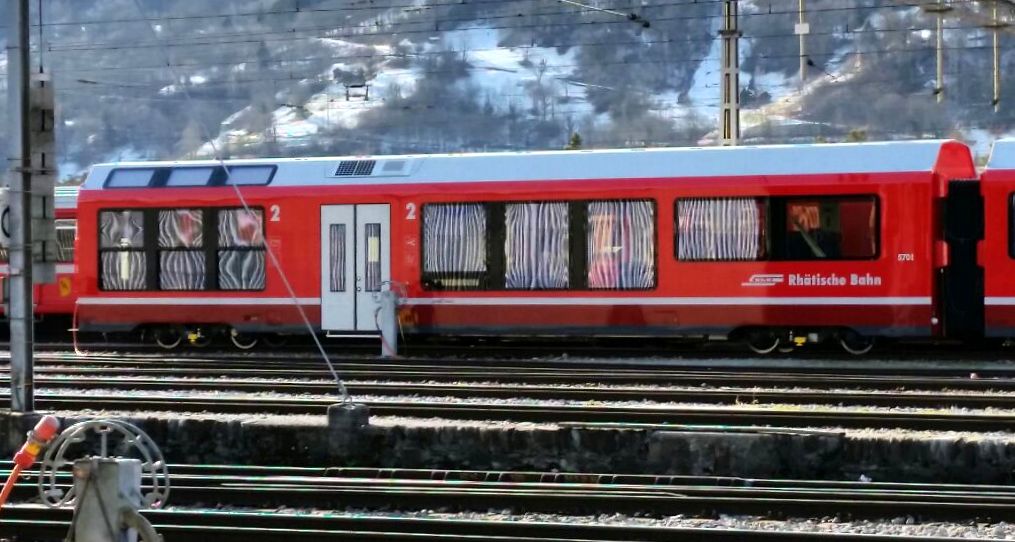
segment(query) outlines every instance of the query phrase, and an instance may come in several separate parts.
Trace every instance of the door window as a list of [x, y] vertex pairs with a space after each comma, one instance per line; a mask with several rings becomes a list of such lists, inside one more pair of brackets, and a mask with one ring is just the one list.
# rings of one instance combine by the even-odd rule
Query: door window
[[329, 288], [331, 292], [346, 292], [346, 224], [331, 224], [329, 230]]
[[364, 290], [368, 292], [379, 292], [381, 289], [382, 276], [381, 275], [381, 224], [377, 223], [367, 223], [365, 226], [366, 249], [365, 254], [365, 265]]

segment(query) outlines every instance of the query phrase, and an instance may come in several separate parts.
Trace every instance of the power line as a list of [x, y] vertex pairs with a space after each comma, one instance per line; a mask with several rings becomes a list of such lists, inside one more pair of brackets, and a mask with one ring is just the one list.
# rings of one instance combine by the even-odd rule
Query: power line
[[[466, 54], [517, 49], [524, 50], [581, 47], [609, 47], [627, 45], [656, 45], [680, 43], [709, 43], [717, 39], [712, 36], [705, 36], [698, 38], [694, 37], [656, 40], [633, 40], [590, 42], [563, 42], [532, 45], [521, 45], [490, 48], [462, 49], [461, 53]], [[272, 65], [278, 65], [306, 63], [321, 61], [336, 61], [436, 57], [460, 51], [426, 51], [417, 53], [384, 53], [380, 54], [303, 56], [298, 59], [272, 59], [267, 62]], [[930, 31], [930, 29], [917, 27], [870, 29], [857, 29], [842, 31], [810, 32], [810, 36], [821, 36], [908, 33]], [[90, 73], [100, 71], [130, 71], [167, 69], [167, 64], [141, 66], [92, 66], [80, 68], [60, 69], [65, 73]], [[232, 66], [243, 63], [261, 62], [260, 58], [243, 57], [221, 62], [173, 62], [172, 67], [192, 67], [202, 69], [221, 66]], [[761, 35], [748, 35], [744, 37], [753, 40], [788, 39], [794, 36], [784, 33]], [[978, 30], [983, 28], [979, 25], [945, 27], [945, 30]], [[67, 51], [62, 51], [58, 54], [67, 55]], [[222, 57], [219, 52], [215, 57]]]
[[[415, 21], [395, 23], [357, 25], [358, 28], [377, 28], [384, 25], [385, 29], [374, 32], [355, 32], [344, 34], [329, 34], [316, 37], [327, 38], [360, 38], [409, 34], [428, 34], [462, 32], [479, 30], [543, 28], [559, 26], [577, 26], [627, 24], [625, 20], [544, 22], [521, 25], [488, 25], [459, 28], [437, 29], [432, 28], [403, 30], [395, 28], [404, 25], [434, 25], [482, 20], [505, 19], [517, 19], [519, 15], [483, 16], [454, 19], [444, 19], [433, 21]], [[49, 51], [85, 51], [167, 47], [190, 47], [242, 43], [255, 43], [302, 40], [309, 36], [293, 36], [296, 32], [334, 31], [334, 25], [294, 28], [278, 32], [262, 32], [256, 37], [235, 40], [199, 41], [168, 40], [164, 42], [138, 42], [127, 44], [113, 42], [97, 43], [87, 42], [51, 43]], [[813, 8], [809, 13], [832, 12], [842, 12], [877, 9], [893, 9], [903, 7], [917, 7], [923, 4], [916, 0], [903, 0], [898, 3], [881, 5], [874, 7], [855, 6], [851, 7]], [[653, 22], [705, 20], [721, 18], [720, 15], [701, 14], [690, 16], [653, 17]], [[795, 14], [796, 10], [788, 11], [770, 10], [753, 16], [763, 16]], [[696, 5], [683, 1], [670, 4], [658, 4], [652, 7]], [[551, 15], [575, 15], [571, 12], [556, 12]], [[716, 3], [720, 0], [702, 0], [702, 3]], [[953, 0], [957, 2], [974, 2], [979, 0]], [[233, 36], [249, 36], [248, 32]], [[753, 14], [744, 14], [745, 19]], [[281, 37], [271, 37], [277, 33]]]
[[[299, 81], [309, 79], [326, 77], [321, 72], [311, 73], [292, 73], [284, 77], [247, 78], [216, 81], [193, 84], [191, 88], [206, 88], [258, 82], [266, 82]], [[932, 54], [933, 50], [927, 46], [908, 48], [874, 49], [844, 52], [838, 51], [808, 54], [812, 58], [828, 58], [840, 55], [853, 56], [863, 56], [883, 54]], [[632, 66], [710, 62], [718, 62], [720, 58], [711, 56], [697, 56], [678, 58], [628, 60], [608, 62], [598, 62], [594, 66], [608, 66], [627, 65]], [[417, 79], [424, 75], [438, 75], [459, 73], [462, 68], [457, 67], [449, 69], [425, 70], [415, 70], [402, 74], [387, 74], [388, 79]], [[751, 58], [757, 60], [773, 60], [799, 57], [797, 53], [787, 53], [785, 54], [757, 55]], [[987, 45], [961, 45], [959, 46], [946, 46], [944, 50], [955, 51], [985, 50], [991, 47]], [[580, 68], [585, 64], [571, 63], [569, 64], [547, 64], [546, 69]], [[162, 88], [173, 83], [161, 81], [148, 86], [142, 85], [122, 85], [137, 88]], [[470, 66], [463, 69], [477, 71], [482, 70], [503, 71], [498, 67]], [[117, 85], [119, 83], [88, 82], [87, 84]]]

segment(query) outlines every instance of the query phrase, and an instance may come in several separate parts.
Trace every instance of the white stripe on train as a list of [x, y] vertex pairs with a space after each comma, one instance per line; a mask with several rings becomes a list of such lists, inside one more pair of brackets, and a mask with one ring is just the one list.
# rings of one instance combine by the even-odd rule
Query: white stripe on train
[[[61, 274], [71, 274], [75, 272], [75, 264], [56, 264], [56, 273]], [[0, 264], [0, 275], [5, 275], [9, 274], [9, 264]]]
[[[538, 297], [457, 297], [453, 298], [410, 298], [399, 300], [402, 305], [430, 306], [441, 305], [476, 306], [506, 305], [517, 306], [591, 306], [614, 305], [682, 306], [748, 306], [759, 305], [794, 306], [798, 305], [819, 306], [886, 306], [919, 306], [932, 305], [931, 297]], [[77, 302], [83, 305], [198, 305], [203, 306], [226, 305], [295, 305], [292, 298], [267, 297], [81, 297]], [[303, 305], [321, 305], [320, 298], [296, 298], [296, 303]], [[1011, 300], [1015, 305], [1015, 298], [1006, 298]]]

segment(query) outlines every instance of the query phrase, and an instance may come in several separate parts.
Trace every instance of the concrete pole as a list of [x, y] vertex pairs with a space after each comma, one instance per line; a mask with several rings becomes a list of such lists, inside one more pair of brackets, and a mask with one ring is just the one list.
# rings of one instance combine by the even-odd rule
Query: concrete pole
[[795, 28], [795, 32], [799, 38], [799, 77], [802, 90], [807, 74], [806, 36], [809, 32], [809, 26], [805, 19], [805, 0], [799, 0], [798, 5], [798, 22]]
[[998, 0], [993, 3], [992, 19], [993, 37], [992, 50], [993, 48], [993, 93], [992, 102], [995, 113], [1000, 111], [1001, 83], [1000, 49], [999, 45], [1000, 39], [1000, 25], [998, 17]]
[[723, 0], [723, 28], [719, 31], [722, 41], [722, 67], [720, 71], [722, 100], [720, 115], [720, 124], [721, 144], [725, 146], [734, 146], [738, 144], [740, 134], [739, 111], [739, 64], [738, 41], [741, 34], [738, 28], [738, 0]]
[[[939, 12], [937, 17], [936, 38], [936, 88], [937, 94], [936, 98], [938, 103], [942, 103], [944, 98], [943, 63], [943, 20], [944, 16], [943, 12]], [[939, 4], [943, 5], [943, 0], [939, 0]]]
[[7, 57], [9, 116], [7, 129], [10, 136], [8, 159], [8, 173], [11, 237], [9, 252], [9, 292], [11, 409], [16, 412], [34, 412], [33, 321], [33, 267], [31, 219], [31, 203], [32, 169], [29, 115], [29, 13], [28, 0], [8, 0], [8, 12], [10, 23], [7, 36]]
[[396, 292], [389, 289], [380, 293], [380, 304], [378, 318], [378, 326], [381, 333], [381, 357], [386, 358], [392, 358], [397, 357], [398, 353], [399, 325], [398, 327], [398, 296]]

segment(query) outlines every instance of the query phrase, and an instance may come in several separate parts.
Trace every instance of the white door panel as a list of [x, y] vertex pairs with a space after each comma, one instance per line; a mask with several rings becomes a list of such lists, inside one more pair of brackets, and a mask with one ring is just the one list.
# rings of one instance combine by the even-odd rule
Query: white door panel
[[385, 204], [376, 205], [356, 205], [356, 212], [356, 287], [356, 331], [378, 331], [377, 310], [380, 305], [379, 295], [382, 290], [388, 289], [390, 278], [390, 222], [389, 205]]
[[355, 330], [355, 273], [354, 248], [355, 232], [354, 205], [336, 205], [321, 207], [321, 290], [322, 303], [321, 308], [322, 330]]
[[379, 302], [379, 292], [387, 289], [390, 278], [390, 210], [387, 204], [341, 205], [321, 206], [321, 318], [323, 330], [337, 332], [359, 331], [374, 332], [378, 330], [375, 317]]

